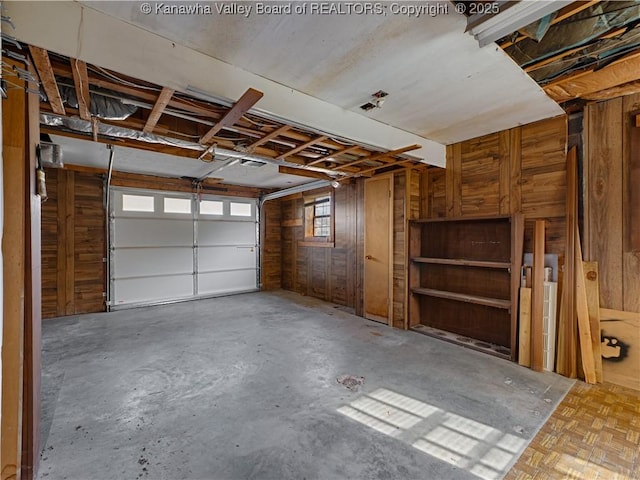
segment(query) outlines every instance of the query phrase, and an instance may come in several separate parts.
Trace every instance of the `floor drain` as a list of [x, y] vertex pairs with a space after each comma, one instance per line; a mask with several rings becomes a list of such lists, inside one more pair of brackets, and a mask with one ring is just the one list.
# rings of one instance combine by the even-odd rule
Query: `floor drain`
[[364, 383], [365, 378], [360, 376], [346, 375], [342, 375], [337, 377], [336, 381], [344, 386], [348, 389], [352, 391], [357, 391], [360, 386]]

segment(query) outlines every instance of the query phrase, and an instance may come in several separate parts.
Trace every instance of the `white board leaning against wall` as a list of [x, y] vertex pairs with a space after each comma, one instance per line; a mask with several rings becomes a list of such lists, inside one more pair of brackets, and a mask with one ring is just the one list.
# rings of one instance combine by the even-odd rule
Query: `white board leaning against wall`
[[109, 225], [110, 257], [110, 305], [113, 310], [121, 307], [147, 305], [226, 294], [254, 291], [258, 288], [257, 235], [257, 222], [256, 201], [252, 199], [142, 190], [112, 188]]

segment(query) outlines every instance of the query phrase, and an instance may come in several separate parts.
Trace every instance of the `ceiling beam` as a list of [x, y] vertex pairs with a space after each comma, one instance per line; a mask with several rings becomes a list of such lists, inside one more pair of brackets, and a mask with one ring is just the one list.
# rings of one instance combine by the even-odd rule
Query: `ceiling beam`
[[336, 170], [341, 170], [354, 165], [367, 161], [376, 161], [380, 160], [396, 155], [421, 148], [421, 145], [416, 144], [404, 147], [394, 150], [380, 153], [372, 155], [365, 156], [351, 162], [339, 165], [338, 165], [332, 169]]
[[635, 52], [612, 63], [596, 71], [594, 67], [588, 69], [559, 79], [543, 87], [546, 93], [553, 99], [558, 102], [563, 102], [577, 98], [583, 98], [590, 94], [600, 91], [608, 89], [638, 80], [640, 77], [640, 52]]
[[76, 59], [70, 58], [71, 67], [79, 109], [80, 118], [87, 121], [91, 119], [90, 108], [90, 101], [89, 84], [87, 66], [85, 62]]
[[65, 115], [64, 105], [60, 95], [59, 90], [53, 71], [49, 56], [47, 50], [30, 45], [29, 48], [33, 62], [38, 73], [41, 82], [50, 104], [53, 112], [61, 115]]
[[170, 101], [175, 91], [164, 86], [158, 97], [143, 129], [143, 132], [147, 133], [151, 133], [154, 129], [160, 117]]
[[291, 128], [293, 128], [289, 125], [284, 125], [276, 129], [259, 139], [254, 142], [247, 147], [250, 152], [255, 148], [279, 136]]
[[588, 94], [581, 97], [585, 100], [592, 101], [600, 101], [633, 94], [640, 92], [640, 80], [638, 81], [630, 82], [622, 85]]
[[418, 160], [404, 160], [402, 161], [396, 162], [389, 164], [385, 164], [370, 168], [359, 171], [355, 176], [362, 175], [371, 174], [376, 171], [383, 168], [390, 167], [400, 166], [405, 165], [411, 163], [418, 163]]
[[199, 143], [204, 144], [208, 144], [221, 129], [232, 126], [234, 124], [249, 110], [262, 98], [263, 93], [250, 87], [218, 123], [217, 123], [204, 135], [200, 138]]
[[297, 147], [282, 154], [277, 157], [278, 160], [282, 160], [289, 156], [300, 152], [313, 145], [323, 141], [329, 137], [323, 135], [319, 137], [314, 138], [302, 144]]
[[345, 148], [339, 151], [333, 153], [314, 160], [306, 164], [309, 166], [312, 166], [333, 159], [341, 155], [352, 152], [361, 148], [362, 147], [356, 146], [350, 146], [352, 147]]
[[314, 171], [284, 166], [279, 166], [278, 169], [279, 173], [283, 174], [303, 176], [305, 177], [321, 179], [331, 181], [336, 179], [328, 175], [321, 172]]

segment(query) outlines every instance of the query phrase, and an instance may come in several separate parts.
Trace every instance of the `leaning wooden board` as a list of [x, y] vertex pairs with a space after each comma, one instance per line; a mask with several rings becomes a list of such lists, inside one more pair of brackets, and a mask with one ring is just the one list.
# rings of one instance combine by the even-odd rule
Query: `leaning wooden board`
[[619, 311], [601, 308], [600, 315], [602, 338], [601, 348], [603, 364], [603, 375], [604, 381], [634, 389], [640, 390], [640, 313]]

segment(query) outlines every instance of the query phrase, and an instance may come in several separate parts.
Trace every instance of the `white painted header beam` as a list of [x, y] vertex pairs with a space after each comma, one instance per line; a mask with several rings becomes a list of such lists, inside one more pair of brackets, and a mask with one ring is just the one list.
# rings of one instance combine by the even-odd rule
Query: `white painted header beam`
[[390, 150], [418, 143], [423, 148], [411, 152], [411, 156], [441, 167], [445, 167], [445, 146], [438, 143], [346, 110], [170, 41], [164, 38], [75, 2], [57, 2], [5, 1], [3, 4], [16, 27], [14, 34], [21, 41], [90, 63], [183, 92], [190, 86], [234, 102], [250, 87], [262, 91], [266, 95], [257, 103], [255, 111], [262, 112], [326, 133], [346, 138], [372, 146]]

